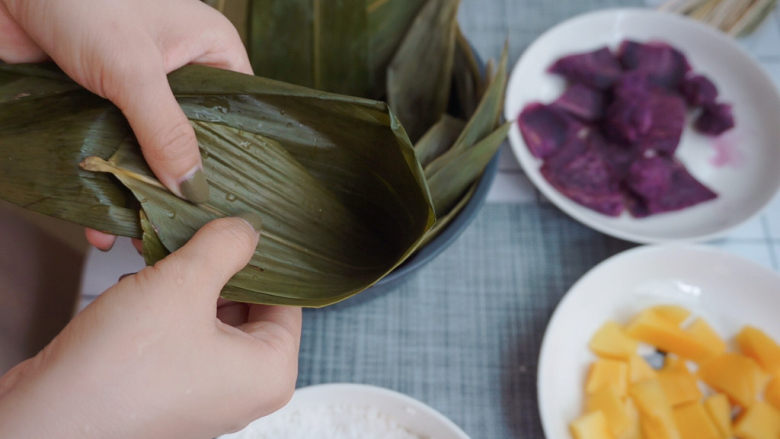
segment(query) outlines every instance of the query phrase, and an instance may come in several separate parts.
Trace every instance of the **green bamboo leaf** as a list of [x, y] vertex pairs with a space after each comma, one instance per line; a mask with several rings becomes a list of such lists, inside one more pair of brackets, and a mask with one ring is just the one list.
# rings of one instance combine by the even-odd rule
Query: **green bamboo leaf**
[[385, 96], [386, 92], [385, 86], [387, 69], [402, 40], [407, 33], [413, 21], [427, 0], [366, 0], [366, 6], [368, 17], [369, 39], [369, 57], [372, 80], [372, 88], [371, 93], [367, 95], [379, 98]]
[[[505, 44], [497, 72], [484, 94], [474, 114], [469, 121], [461, 134], [452, 147], [452, 149], [458, 152], [468, 149], [493, 131], [498, 122], [502, 107], [507, 78], [507, 68], [508, 46]], [[441, 161], [442, 156], [425, 167], [425, 174], [429, 179], [441, 169], [445, 163]]]
[[440, 118], [438, 122], [431, 127], [415, 145], [415, 150], [418, 160], [423, 167], [446, 152], [453, 144], [465, 126], [465, 122], [461, 120], [445, 114]]
[[479, 176], [495, 154], [506, 137], [511, 124], [507, 122], [474, 146], [463, 151], [452, 149], [440, 158], [443, 164], [440, 170], [427, 179], [428, 181], [438, 218], [445, 216], [459, 200], [464, 192]]
[[439, 217], [433, 227], [427, 231], [420, 247], [423, 247], [440, 234], [460, 213], [470, 201], [476, 191], [479, 181], [475, 181], [468, 190], [451, 210], [441, 217]]
[[480, 94], [484, 87], [483, 80], [476, 57], [470, 44], [463, 34], [459, 26], [457, 26], [455, 55], [453, 69], [453, 78], [457, 100], [457, 106], [450, 105], [451, 108], [456, 107], [458, 111], [458, 116], [468, 120], [473, 114], [479, 102]]
[[[456, 23], [459, 0], [429, 0], [417, 16], [388, 68], [387, 79], [387, 97], [389, 105], [397, 115], [412, 141], [416, 141], [431, 126], [437, 121], [446, 110], [451, 89], [452, 72], [455, 49]], [[425, 60], [435, 60], [430, 63]]]
[[372, 84], [369, 56], [370, 42], [365, 0], [250, 0], [248, 49], [252, 66], [257, 75], [324, 90], [353, 95], [365, 95]]
[[[12, 117], [22, 102], [0, 103], [0, 119], [14, 121], [14, 125], [0, 124], [0, 169], [13, 169], [14, 162], [26, 160], [24, 168], [30, 175], [21, 182], [0, 177], [0, 197], [19, 202], [18, 192], [25, 189], [36, 195], [42, 205], [69, 206], [67, 211], [48, 210], [48, 214], [83, 224], [102, 219], [117, 200], [108, 198], [96, 199], [88, 185], [97, 180], [127, 198], [126, 185], [143, 208], [139, 227], [139, 208], [124, 208], [131, 215], [102, 230], [144, 238], [145, 257], [149, 263], [182, 246], [200, 227], [211, 219], [251, 211], [260, 215], [264, 225], [260, 245], [250, 264], [232, 279], [223, 292], [224, 297], [255, 303], [324, 306], [364, 290], [397, 266], [415, 250], [434, 221], [432, 201], [412, 148], [400, 125], [384, 103], [312, 90], [261, 78], [199, 66], [187, 66], [169, 76], [171, 87], [196, 131], [211, 192], [210, 202], [197, 206], [172, 195], [152, 176], [124, 122], [111, 104], [82, 90], [66, 95], [75, 102], [61, 107], [62, 94], [26, 100], [28, 111]], [[39, 183], [50, 180], [70, 189], [65, 192]], [[55, 166], [48, 165], [49, 155], [66, 157]], [[14, 66], [0, 66], [0, 73], [14, 74]], [[52, 178], [34, 167], [43, 164], [45, 171], [59, 173]], [[96, 171], [112, 173], [122, 184]], [[19, 130], [12, 144], [4, 141]], [[64, 119], [70, 123], [66, 126], [53, 124]], [[54, 137], [52, 132], [65, 132], [67, 136]], [[47, 144], [53, 138], [57, 146]]]

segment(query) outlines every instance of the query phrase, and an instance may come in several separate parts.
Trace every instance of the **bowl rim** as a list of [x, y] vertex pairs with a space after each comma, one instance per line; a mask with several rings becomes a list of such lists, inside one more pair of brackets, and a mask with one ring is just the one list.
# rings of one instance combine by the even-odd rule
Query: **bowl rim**
[[551, 328], [560, 326], [563, 313], [569, 302], [573, 300], [576, 291], [602, 271], [613, 265], [622, 263], [628, 259], [640, 258], [647, 254], [676, 252], [697, 253], [719, 258], [727, 258], [741, 263], [776, 279], [780, 285], [780, 274], [769, 268], [720, 248], [701, 244], [681, 243], [664, 243], [662, 244], [642, 245], [615, 254], [597, 264], [580, 277], [566, 292], [556, 306], [545, 328], [538, 356], [536, 385], [538, 414], [545, 435], [549, 437], [553, 430], [552, 426], [554, 421], [548, 417], [543, 409], [543, 382], [550, 370], [546, 365], [545, 359], [550, 356], [549, 352], [553, 350], [551, 338]]
[[[570, 205], [559, 200], [558, 196], [566, 197], [552, 186], [538, 182], [542, 177], [535, 175], [536, 170], [530, 169], [531, 163], [521, 160], [516, 151], [526, 147], [522, 137], [515, 143], [511, 131], [508, 138], [515, 160], [519, 163], [525, 174], [536, 188], [553, 204], [571, 218], [592, 229], [613, 237], [641, 244], [689, 243], [704, 242], [720, 238], [761, 214], [777, 195], [780, 190], [780, 173], [775, 183], [772, 194], [759, 208], [736, 223], [714, 232], [675, 238], [656, 237], [617, 229], [597, 219], [588, 219], [578, 212], [580, 204]], [[517, 70], [529, 51], [538, 45], [551, 34], [558, 32], [560, 28], [582, 21], [592, 20], [596, 17], [624, 14], [631, 14], [668, 20], [676, 25], [689, 26], [705, 33], [749, 60], [750, 65], [757, 70], [763, 81], [772, 86], [766, 92], [772, 94], [777, 102], [780, 103], [780, 88], [775, 83], [765, 67], [756, 61], [750, 53], [730, 37], [704, 23], [672, 13], [637, 7], [617, 7], [588, 12], [569, 18], [553, 26], [538, 36], [525, 50], [513, 67], [508, 81], [507, 94], [511, 88], [512, 83], [517, 81]], [[504, 109], [504, 118], [514, 121], [512, 131], [516, 129], [516, 116], [509, 104], [509, 100], [505, 98]]]

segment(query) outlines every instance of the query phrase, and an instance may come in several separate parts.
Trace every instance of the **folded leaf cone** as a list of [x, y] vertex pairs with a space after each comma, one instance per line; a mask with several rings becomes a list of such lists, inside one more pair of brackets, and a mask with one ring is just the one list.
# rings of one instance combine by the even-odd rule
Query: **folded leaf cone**
[[360, 292], [383, 277], [413, 253], [435, 220], [430, 194], [408, 138], [385, 103], [321, 92], [266, 79], [199, 66], [187, 66], [169, 75], [170, 86], [195, 129], [211, 191], [210, 201], [196, 206], [173, 195], [157, 181], [147, 167], [123, 116], [112, 104], [82, 89], [50, 66], [1, 66], [0, 71], [0, 197], [27, 208], [111, 233], [143, 238], [146, 261], [150, 264], [184, 244], [197, 229], [212, 219], [252, 211], [261, 216], [264, 225], [259, 245], [249, 265], [232, 278], [222, 293], [225, 298], [254, 303], [325, 306]]

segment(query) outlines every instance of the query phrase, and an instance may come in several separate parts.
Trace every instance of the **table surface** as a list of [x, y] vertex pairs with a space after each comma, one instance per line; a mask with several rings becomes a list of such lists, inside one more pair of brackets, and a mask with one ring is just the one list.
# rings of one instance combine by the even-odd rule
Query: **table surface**
[[[301, 350], [299, 386], [331, 382], [355, 382], [384, 386], [413, 396], [443, 412], [474, 438], [542, 437], [536, 406], [535, 371], [539, 346], [547, 321], [562, 295], [582, 274], [600, 261], [632, 245], [584, 228], [549, 204], [524, 176], [507, 145], [500, 152], [500, 171], [489, 194], [487, 203], [471, 227], [444, 253], [397, 290], [387, 294], [355, 300], [321, 310], [306, 310]], [[620, 5], [642, 5], [643, 1], [597, 0], [462, 0], [459, 19], [464, 31], [483, 58], [498, 57], [505, 38], [510, 39], [510, 66], [537, 35], [556, 23], [581, 12]], [[768, 208], [724, 238], [708, 243], [780, 271], [780, 197], [776, 197]], [[139, 270], [144, 264], [127, 240], [120, 240], [109, 254], [91, 251], [82, 277], [80, 310], [116, 281], [119, 275]], [[763, 65], [780, 87], [780, 8], [756, 32], [739, 42]]]

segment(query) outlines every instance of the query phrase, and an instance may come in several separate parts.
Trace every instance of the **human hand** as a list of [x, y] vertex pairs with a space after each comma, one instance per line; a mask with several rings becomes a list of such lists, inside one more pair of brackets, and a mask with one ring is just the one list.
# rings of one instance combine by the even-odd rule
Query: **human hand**
[[246, 221], [235, 218], [224, 218], [209, 223], [194, 236], [190, 242], [154, 266], [122, 279], [83, 311], [39, 354], [17, 366], [0, 379], [0, 436], [18, 438], [208, 438], [240, 429], [252, 420], [280, 408], [290, 398], [295, 386], [301, 319], [301, 309], [286, 307], [250, 306], [243, 311], [237, 306], [225, 306], [215, 313], [218, 294], [228, 279], [248, 262], [258, 242], [258, 234]]
[[[91, 91], [110, 100], [122, 110], [138, 140], [145, 158], [151, 169], [161, 182], [175, 194], [196, 203], [208, 201], [208, 185], [202, 170], [202, 164], [194, 131], [175, 99], [167, 82], [166, 74], [186, 64], [202, 64], [252, 74], [246, 52], [235, 28], [222, 14], [197, 0], [121, 0], [90, 2], [79, 0], [0, 0], [0, 59], [9, 62], [35, 62], [44, 60], [47, 54], [74, 80]], [[89, 243], [105, 251], [113, 245], [115, 236], [88, 229], [86, 235]]]

